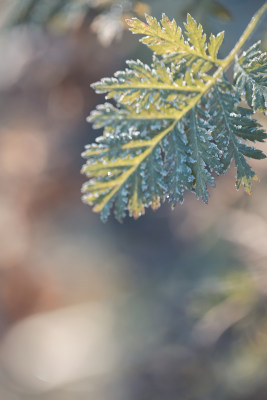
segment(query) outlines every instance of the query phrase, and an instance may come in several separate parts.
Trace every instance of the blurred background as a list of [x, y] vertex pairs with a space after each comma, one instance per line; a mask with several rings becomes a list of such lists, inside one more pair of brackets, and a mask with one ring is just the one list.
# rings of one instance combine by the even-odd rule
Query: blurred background
[[[80, 199], [80, 188], [85, 178], [79, 174], [83, 161], [80, 155], [87, 143], [91, 143], [100, 133], [93, 130], [85, 121], [88, 114], [104, 98], [93, 93], [90, 84], [125, 67], [125, 59], [138, 58], [150, 63], [151, 52], [126, 30], [124, 19], [133, 16], [142, 17], [146, 11], [159, 18], [162, 12], [182, 23], [188, 11], [210, 32], [217, 33], [226, 30], [221, 56], [225, 57], [237, 41], [252, 16], [265, 1], [259, 0], [153, 0], [144, 2], [123, 0], [0, 0], [0, 265], [0, 398], [4, 400], [135, 400], [267, 400], [267, 165], [265, 161], [251, 161], [262, 182], [255, 183], [251, 197], [234, 188], [234, 167], [217, 180], [217, 189], [211, 189], [209, 205], [200, 204], [192, 193], [187, 194], [183, 205], [178, 205], [173, 212], [165, 205], [155, 213], [150, 210], [138, 221], [127, 219], [121, 225], [111, 218], [106, 225]], [[247, 45], [261, 39], [266, 49], [266, 18], [254, 32]], [[267, 128], [266, 116], [256, 115], [262, 124]], [[267, 144], [260, 147], [267, 153]]]

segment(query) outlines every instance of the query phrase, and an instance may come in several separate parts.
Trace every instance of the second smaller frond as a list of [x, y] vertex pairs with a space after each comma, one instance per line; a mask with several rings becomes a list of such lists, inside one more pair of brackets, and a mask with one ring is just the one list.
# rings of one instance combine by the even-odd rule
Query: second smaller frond
[[246, 145], [248, 140], [254, 142], [258, 141], [261, 142], [267, 137], [266, 133], [261, 129], [259, 123], [251, 117], [252, 111], [239, 106], [240, 98], [239, 96], [225, 76], [215, 84], [209, 96], [209, 102], [210, 112], [212, 117], [210, 121], [214, 126], [212, 135], [218, 147], [221, 152], [222, 172], [226, 172], [233, 158], [237, 169], [237, 178], [236, 185], [238, 189], [242, 183], [247, 192], [251, 193], [251, 180], [257, 179], [255, 173], [246, 161], [245, 157], [260, 159], [266, 158], [262, 151]]
[[245, 52], [240, 56], [242, 57], [236, 59], [234, 70], [234, 83], [236, 87], [241, 93], [245, 95], [248, 105], [255, 111], [259, 110], [266, 113], [267, 109], [267, 54], [261, 51], [259, 45], [260, 45], [260, 41], [253, 45]]

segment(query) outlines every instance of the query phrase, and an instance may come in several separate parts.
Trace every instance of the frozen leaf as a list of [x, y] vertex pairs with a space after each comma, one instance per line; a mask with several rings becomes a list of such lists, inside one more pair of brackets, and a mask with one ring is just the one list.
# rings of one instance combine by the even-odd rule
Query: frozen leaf
[[[184, 35], [175, 21], [171, 21], [163, 14], [160, 24], [154, 17], [146, 16], [146, 23], [134, 18], [128, 22], [132, 32], [146, 35], [140, 40], [149, 46], [154, 52], [152, 65], [146, 65], [139, 60], [127, 62], [128, 66], [124, 71], [118, 71], [112, 78], [105, 78], [92, 85], [97, 93], [105, 94], [107, 99], [112, 99], [116, 104], [106, 103], [97, 107], [88, 118], [95, 128], [104, 128], [103, 136], [87, 147], [83, 155], [88, 160], [81, 171], [90, 179], [83, 186], [83, 200], [93, 206], [95, 211], [100, 212], [105, 222], [113, 208], [117, 219], [122, 220], [128, 211], [129, 215], [137, 218], [144, 214], [146, 206], [156, 210], [163, 201], [169, 201], [172, 207], [178, 202], [183, 202], [185, 190], [193, 191], [203, 202], [207, 202], [209, 197], [208, 186], [214, 186], [214, 174], [225, 174], [233, 158], [237, 169], [237, 189], [242, 184], [248, 193], [251, 189], [251, 181], [256, 179], [255, 173], [247, 162], [247, 158], [261, 159], [266, 157], [261, 151], [248, 145], [246, 141], [263, 141], [267, 136], [260, 126], [252, 117], [253, 110], [240, 107], [240, 93], [250, 84], [264, 86], [266, 78], [264, 55], [255, 47], [247, 52], [238, 60], [238, 65], [246, 59], [243, 66], [253, 82], [244, 84], [244, 89], [237, 75], [235, 88], [225, 77], [224, 70], [228, 65], [228, 60], [218, 60], [217, 55], [223, 40], [223, 34], [211, 35], [208, 42], [202, 27], [188, 14]], [[253, 102], [253, 109], [262, 107], [262, 99], [255, 88], [247, 96], [248, 103]], [[232, 52], [228, 58], [232, 61]]]

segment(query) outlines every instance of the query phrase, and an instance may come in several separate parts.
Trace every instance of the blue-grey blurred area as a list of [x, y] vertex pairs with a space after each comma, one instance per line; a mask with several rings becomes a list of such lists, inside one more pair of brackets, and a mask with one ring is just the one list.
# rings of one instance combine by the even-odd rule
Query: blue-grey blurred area
[[[125, 67], [125, 59], [138, 58], [150, 63], [152, 53], [125, 29], [122, 18], [148, 12], [158, 17], [164, 12], [181, 23], [188, 11], [203, 24], [207, 32], [226, 31], [221, 57], [225, 57], [239, 38], [252, 16], [265, 1], [259, 0], [171, 0], [151, 2], [95, 0], [1, 0], [0, 67], [0, 369], [0, 400], [15, 400], [267, 400], [267, 165], [265, 160], [252, 162], [261, 183], [254, 182], [252, 196], [234, 190], [235, 172], [234, 167], [216, 181], [216, 189], [212, 188], [208, 205], [201, 204], [193, 194], [186, 194], [184, 205], [178, 205], [173, 211], [165, 204], [157, 212], [147, 211], [146, 215], [137, 221], [126, 219], [121, 225], [111, 218], [105, 225], [80, 199], [80, 188], [85, 178], [79, 174], [83, 162], [80, 155], [87, 143], [91, 143], [100, 132], [95, 132], [85, 121], [88, 114], [104, 98], [93, 93], [90, 84]], [[266, 18], [254, 32], [249, 44], [262, 39], [266, 48]], [[267, 128], [266, 116], [256, 114], [257, 119]], [[260, 147], [267, 152], [266, 143]]]

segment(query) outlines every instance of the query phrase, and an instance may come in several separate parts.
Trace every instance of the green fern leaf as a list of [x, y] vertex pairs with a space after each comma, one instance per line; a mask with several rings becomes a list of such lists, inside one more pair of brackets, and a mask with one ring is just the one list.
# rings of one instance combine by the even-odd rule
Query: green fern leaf
[[211, 52], [207, 54], [206, 36], [201, 25], [197, 25], [196, 21], [188, 13], [185, 33], [188, 37], [189, 41], [185, 40], [180, 27], [177, 27], [175, 20], [170, 21], [170, 20], [164, 13], [160, 22], [158, 22], [156, 18], [146, 15], [146, 23], [143, 22], [136, 18], [131, 19], [127, 21], [131, 31], [135, 34], [139, 34], [146, 35], [140, 41], [148, 46], [156, 55], [167, 56], [171, 54], [175, 54], [181, 58], [184, 57], [194, 58], [199, 58], [208, 62], [210, 66], [220, 64], [220, 60], [218, 60], [216, 51], [214, 51], [215, 42], [218, 50], [223, 39], [223, 32], [215, 39], [211, 39], [212, 45], [210, 45]]
[[98, 82], [92, 85], [96, 92], [101, 94], [106, 93], [106, 99], [114, 99], [118, 103], [129, 106], [134, 106], [137, 112], [144, 108], [149, 108], [151, 104], [157, 105], [159, 107], [164, 103], [168, 102], [178, 108], [180, 98], [183, 107], [193, 95], [194, 96], [204, 88], [205, 84], [204, 80], [199, 78], [193, 71], [191, 73], [181, 72], [183, 65], [178, 67], [173, 65], [168, 69], [164, 64], [154, 57], [152, 66], [150, 67], [139, 60], [135, 61], [127, 61], [129, 68], [124, 71], [118, 71], [113, 78], [105, 78]]
[[194, 191], [194, 184], [195, 178], [192, 169], [192, 164], [196, 161], [191, 157], [193, 152], [189, 149], [187, 136], [185, 132], [184, 124], [178, 122], [174, 128], [173, 133], [163, 140], [162, 144], [165, 154], [166, 184], [166, 197], [172, 206], [173, 208], [178, 202], [183, 203], [183, 195], [185, 190]]
[[255, 111], [259, 110], [266, 113], [267, 109], [267, 55], [259, 49], [260, 41], [251, 46], [246, 52], [243, 52], [242, 56], [236, 59], [234, 70], [234, 82], [240, 93], [245, 94], [246, 100], [250, 107]]
[[[83, 171], [91, 180], [83, 186], [84, 200], [88, 203], [94, 206], [95, 211], [100, 211], [104, 220], [107, 216], [107, 212], [112, 206], [115, 199], [122, 195], [122, 191], [129, 196], [128, 207], [130, 215], [136, 218], [144, 213], [144, 206], [151, 206], [155, 209], [159, 204], [159, 200], [163, 195], [165, 188], [163, 178], [165, 174], [161, 152], [159, 145], [161, 139], [173, 130], [175, 123], [172, 122], [167, 128], [160, 131], [153, 139], [147, 140], [142, 140], [139, 132], [133, 131], [128, 134], [122, 134], [119, 136], [108, 134], [104, 137], [98, 139], [98, 145], [89, 146], [84, 155], [88, 160], [87, 164], [83, 167]], [[130, 188], [129, 192], [126, 187]]]
[[220, 32], [217, 36], [215, 36], [212, 34], [211, 33], [210, 38], [208, 46], [208, 50], [210, 57], [214, 60], [218, 59], [217, 58], [218, 52], [222, 44], [224, 37], [224, 32]]
[[186, 43], [182, 34], [182, 31], [180, 27], [177, 27], [175, 20], [170, 21], [168, 17], [164, 13], [162, 16], [161, 25], [153, 16], [146, 15], [146, 24], [137, 18], [126, 20], [129, 26], [132, 33], [146, 35], [140, 41], [145, 44], [153, 51], [158, 55], [163, 55], [177, 52], [177, 50], [186, 52], [190, 51], [190, 47], [188, 43]]
[[[223, 71], [234, 61], [236, 54], [266, 8], [267, 4], [252, 21], [244, 35], [227, 58], [223, 60], [217, 60], [218, 51], [223, 39], [223, 34], [211, 35], [208, 44], [202, 28], [189, 14], [185, 26], [188, 41], [184, 40], [182, 29], [163, 15], [160, 25], [155, 18], [146, 16], [147, 24], [135, 19], [129, 22], [132, 32], [146, 35], [141, 41], [149, 46], [155, 53], [150, 67], [139, 61], [129, 61], [127, 70], [116, 72], [113, 78], [105, 78], [93, 85], [97, 93], [106, 93], [106, 99], [113, 99], [116, 104], [106, 103], [97, 107], [88, 118], [95, 128], [104, 128], [103, 136], [99, 137], [95, 143], [88, 146], [82, 155], [88, 160], [81, 171], [90, 179], [83, 186], [83, 200], [93, 206], [95, 211], [101, 213], [102, 219], [106, 220], [113, 208], [117, 219], [121, 220], [128, 214], [136, 218], [143, 214], [146, 207], [158, 208], [163, 201], [168, 200], [172, 207], [183, 200], [184, 192], [188, 190], [193, 192], [206, 203], [209, 197], [208, 186], [214, 186], [214, 175], [226, 173], [233, 158], [237, 169], [237, 189], [242, 184], [248, 193], [251, 189], [251, 181], [257, 177], [247, 162], [247, 158], [261, 159], [266, 157], [262, 152], [247, 144], [247, 141], [262, 142], [267, 136], [258, 123], [252, 118], [253, 110], [239, 107], [242, 90], [238, 76], [234, 87], [227, 79]], [[257, 57], [257, 67], [254, 55], [251, 64], [246, 61], [246, 68], [258, 85], [266, 78], [261, 62], [263, 56]], [[242, 57], [250, 57], [251, 51]]]
[[190, 150], [191, 148], [193, 161], [192, 170], [195, 177], [195, 189], [197, 198], [202, 198], [203, 202], [207, 203], [209, 196], [207, 185], [214, 186], [214, 178], [211, 174], [212, 171], [217, 171], [220, 165], [219, 158], [219, 151], [216, 145], [213, 143], [209, 124], [206, 120], [199, 117], [198, 112], [202, 111], [201, 107], [196, 107], [191, 110], [189, 119], [187, 122], [188, 128], [187, 132]]
[[250, 147], [241, 140], [259, 141], [262, 142], [267, 136], [259, 127], [258, 122], [251, 117], [251, 110], [238, 106], [240, 100], [239, 96], [225, 76], [223, 76], [214, 86], [210, 94], [209, 106], [211, 115], [210, 123], [214, 125], [212, 135], [222, 153], [221, 159], [224, 173], [230, 165], [233, 158], [237, 169], [237, 180], [236, 185], [238, 189], [242, 183], [247, 192], [251, 193], [251, 180], [257, 179], [256, 174], [248, 164], [244, 156], [251, 158], [261, 159], [266, 157], [261, 151]]
[[185, 25], [186, 31], [185, 33], [188, 37], [191, 45], [192, 45], [196, 52], [202, 56], [206, 57], [206, 51], [207, 47], [206, 40], [206, 34], [203, 33], [203, 28], [201, 24], [197, 25], [197, 24], [193, 17], [189, 14], [187, 16], [187, 22], [183, 25]]

